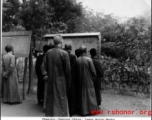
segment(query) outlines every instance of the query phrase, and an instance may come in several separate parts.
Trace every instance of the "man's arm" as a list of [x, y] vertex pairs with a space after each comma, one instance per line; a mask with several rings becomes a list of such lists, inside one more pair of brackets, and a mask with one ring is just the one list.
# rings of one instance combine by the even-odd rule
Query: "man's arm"
[[39, 67], [38, 69], [39, 60], [39, 57], [37, 57], [35, 65], [35, 71], [38, 77], [39, 72], [38, 71]]
[[71, 65], [73, 69], [75, 69], [76, 63], [76, 58], [75, 54], [72, 58], [72, 64]]
[[3, 77], [8, 78], [8, 76], [12, 73], [13, 69], [15, 66], [15, 56], [14, 55], [10, 57], [10, 64], [9, 69], [5, 72], [3, 73]]
[[46, 60], [46, 54], [43, 59], [43, 61], [41, 67], [42, 74], [44, 78], [47, 77], [48, 77], [47, 71], [47, 67], [46, 63], [47, 65]]
[[70, 62], [69, 55], [67, 54], [65, 54], [64, 67], [65, 67], [64, 70], [65, 75], [67, 83], [67, 87], [71, 87], [71, 71]]
[[2, 72], [2, 76], [3, 74], [5, 69], [4, 65], [4, 61], [2, 57], [1, 65], [2, 63], [2, 69], [1, 67]]
[[98, 60], [97, 60], [93, 63], [95, 63], [95, 67], [97, 72], [98, 72], [100, 78], [104, 77], [103, 76], [103, 70], [101, 62]]
[[92, 59], [90, 59], [89, 64], [90, 69], [93, 79], [94, 81], [96, 77], [96, 72]]

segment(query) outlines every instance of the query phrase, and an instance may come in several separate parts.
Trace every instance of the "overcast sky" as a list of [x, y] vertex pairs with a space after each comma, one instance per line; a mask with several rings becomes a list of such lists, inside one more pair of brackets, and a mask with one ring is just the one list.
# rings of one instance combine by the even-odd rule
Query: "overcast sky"
[[77, 0], [80, 1], [83, 3], [83, 7], [84, 6], [94, 10], [96, 12], [104, 12], [105, 14], [109, 14], [113, 13], [115, 16], [124, 17], [133, 17], [139, 15], [144, 14], [145, 11], [149, 11], [150, 13], [151, 7], [151, 0]]
[[151, 8], [151, 0], [145, 0], [145, 1]]
[[[76, 0], [82, 2], [83, 6], [86, 7], [90, 8], [91, 9], [96, 12], [102, 12], [106, 14], [111, 14], [112, 12], [115, 16], [122, 17], [132, 17], [137, 16], [143, 14], [148, 11], [149, 11], [150, 14], [151, 12], [150, 13], [151, 9], [151, 0]], [[23, 1], [21, 0], [20, 0], [21, 2]]]

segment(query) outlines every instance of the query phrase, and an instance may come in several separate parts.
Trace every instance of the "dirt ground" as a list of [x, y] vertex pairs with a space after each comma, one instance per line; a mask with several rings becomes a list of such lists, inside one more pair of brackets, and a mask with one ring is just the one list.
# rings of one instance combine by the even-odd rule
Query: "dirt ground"
[[[123, 116], [132, 117], [148, 117], [148, 111], [151, 110], [151, 102], [150, 98], [136, 96], [131, 96], [119, 94], [104, 92], [102, 94], [102, 101], [100, 113], [101, 114], [93, 115], [97, 117], [99, 116], [102, 117], [125, 117]], [[43, 111], [42, 106], [40, 106], [36, 104], [37, 100], [36, 95], [36, 86], [34, 89], [34, 93], [26, 95], [26, 100], [24, 100], [23, 99], [22, 104], [15, 105], [11, 105], [5, 104], [1, 102], [1, 116], [4, 117], [40, 117], [44, 117], [45, 115]], [[146, 110], [147, 112], [143, 115], [139, 114], [140, 110]], [[119, 111], [119, 114], [112, 114], [112, 109], [113, 110], [115, 110]], [[128, 115], [122, 114], [120, 113], [125, 110], [129, 111], [128, 112]], [[130, 114], [130, 111], [134, 111], [134, 114]], [[80, 116], [76, 114], [72, 116]], [[108, 115], [108, 110], [110, 111]], [[113, 111], [114, 112], [116, 111]], [[101, 113], [102, 112], [104, 113]]]

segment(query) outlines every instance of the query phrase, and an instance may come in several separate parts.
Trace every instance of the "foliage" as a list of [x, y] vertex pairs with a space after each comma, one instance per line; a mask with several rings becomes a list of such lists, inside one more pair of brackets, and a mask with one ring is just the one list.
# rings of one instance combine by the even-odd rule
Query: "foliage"
[[[110, 58], [105, 56], [102, 60], [102, 64], [104, 69], [104, 74], [103, 85], [104, 87], [111, 84], [111, 86], [112, 88], [127, 89], [128, 86], [130, 91], [131, 89], [132, 93], [133, 91], [140, 92], [144, 93], [149, 94], [150, 90], [150, 73], [148, 71], [147, 66], [143, 67], [138, 67], [132, 60], [128, 60], [124, 62], [120, 62], [119, 60]], [[142, 88], [142, 92], [140, 89], [138, 88]]]
[[[5, 0], [7, 1], [3, 1], [2, 17], [2, 31], [6, 31], [4, 32], [10, 31], [19, 30], [23, 30], [25, 29], [21, 26], [20, 25], [20, 21], [16, 15], [17, 12], [19, 12], [20, 6], [21, 4], [19, 0]], [[16, 26], [18, 27], [16, 30]]]
[[[79, 20], [82, 15], [82, 7], [81, 3], [77, 3], [76, 0], [47, 0], [44, 2], [48, 4], [50, 9], [49, 8], [49, 12], [52, 12], [53, 10], [54, 16], [52, 16], [52, 21], [56, 23], [61, 23], [60, 27], [66, 26], [66, 30], [65, 32], [71, 33], [76, 32], [75, 30], [77, 23], [78, 25]], [[56, 25], [55, 26], [56, 28]]]
[[[138, 60], [142, 59], [144, 61], [145, 61], [149, 60], [150, 50], [150, 36], [147, 34], [149, 31], [148, 27], [151, 27], [148, 25], [147, 27], [146, 20], [143, 18], [131, 18], [133, 19], [129, 19], [127, 22], [120, 26], [120, 24], [117, 30], [116, 28], [115, 32], [115, 40], [117, 45], [115, 46], [125, 52], [132, 53], [133, 56], [129, 56], [128, 54], [128, 58], [132, 58]], [[145, 58], [147, 59], [144, 60], [144, 58]]]
[[[147, 89], [148, 92], [151, 89], [149, 88], [150, 82], [150, 76], [148, 72], [148, 70], [150, 67], [150, 61], [151, 51], [150, 47], [151, 43], [151, 25], [148, 21], [150, 20], [142, 16], [128, 19], [126, 22], [120, 23], [118, 19], [112, 15], [105, 15], [101, 13], [99, 14], [94, 14], [91, 10], [84, 15], [87, 15], [82, 19], [82, 23], [78, 27], [80, 32], [101, 32], [102, 39], [102, 43], [101, 50], [102, 55], [108, 56], [108, 59], [102, 59], [105, 73], [104, 79], [109, 81], [105, 81], [105, 83], [110, 84], [111, 82], [113, 87], [117, 82], [120, 86], [124, 87], [125, 85], [130, 86], [130, 90], [131, 89], [131, 85], [135, 85], [138, 86], [136, 91], [139, 91], [138, 87], [142, 86], [143, 89]], [[113, 58], [115, 58], [114, 62]]]
[[57, 33], [76, 32], [75, 29], [76, 25], [78, 24], [79, 20], [82, 15], [82, 7], [81, 3], [77, 3], [76, 0], [50, 0], [52, 1], [46, 0], [37, 0], [23, 1], [25, 2], [21, 4], [19, 0], [8, 0], [3, 2], [3, 31], [7, 31], [24, 30], [31, 30], [33, 33], [32, 38], [34, 41], [37, 40], [41, 40], [43, 35], [47, 33]]
[[26, 29], [27, 30], [31, 30], [33, 34], [32, 35], [32, 40], [37, 40], [42, 39], [42, 37], [45, 33], [44, 34], [45, 29], [45, 25], [49, 23], [51, 20], [51, 15], [53, 14], [48, 13], [48, 5], [43, 3], [41, 0], [32, 0], [27, 2], [26, 1], [23, 5], [22, 3], [20, 10], [17, 14], [17, 16], [18, 16], [21, 21], [22, 19], [22, 27], [23, 25]]

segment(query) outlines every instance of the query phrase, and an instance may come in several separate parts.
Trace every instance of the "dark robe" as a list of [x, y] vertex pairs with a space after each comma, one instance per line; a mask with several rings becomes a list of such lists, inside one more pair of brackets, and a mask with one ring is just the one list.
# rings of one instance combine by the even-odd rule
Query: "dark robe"
[[46, 54], [41, 54], [43, 55], [38, 56], [36, 61], [35, 68], [36, 73], [38, 78], [37, 89], [37, 95], [38, 103], [42, 103], [43, 102], [44, 94], [44, 82], [42, 73], [41, 68], [41, 64], [42, 66], [43, 59], [45, 55]]
[[0, 79], [0, 98], [2, 98], [2, 79]]
[[44, 86], [44, 93], [43, 106], [44, 111], [46, 108], [46, 97], [47, 89], [47, 85], [48, 81], [44, 80], [44, 78], [47, 73], [43, 73], [47, 70], [45, 69], [46, 67], [46, 54], [43, 59], [42, 65], [41, 66], [41, 70], [43, 74]]
[[78, 85], [75, 73], [76, 58], [76, 56], [70, 53], [68, 53], [69, 55], [70, 60], [71, 72], [71, 86], [68, 91], [68, 96], [69, 110], [71, 116], [74, 111], [75, 109], [76, 111], [76, 107], [78, 104], [77, 105], [78, 97]]
[[95, 92], [94, 85], [94, 81], [96, 77], [96, 73], [93, 63], [92, 59], [88, 57], [82, 56], [80, 56], [77, 60], [77, 69], [78, 73], [79, 87], [79, 98], [80, 110], [79, 110], [81, 115], [85, 115], [90, 114], [92, 110], [97, 110], [97, 104]]
[[2, 89], [3, 95], [3, 102], [10, 103], [20, 103], [21, 101], [19, 89], [18, 80], [16, 68], [15, 63], [15, 56], [10, 53], [8, 53], [4, 55], [3, 58], [3, 69], [2, 74], [3, 78], [2, 76], [3, 83], [2, 81], [3, 85]]
[[94, 83], [95, 87], [96, 97], [98, 106], [101, 105], [102, 98], [101, 95], [101, 81], [103, 77], [103, 71], [101, 62], [98, 58], [97, 60], [97, 57], [93, 57], [92, 60], [93, 58], [94, 67], [95, 65], [96, 75], [97, 73], [96, 79]]
[[46, 100], [46, 105], [45, 116], [53, 116], [57, 117], [61, 116], [65, 117], [69, 115], [68, 105], [67, 94], [67, 89], [69, 89], [70, 85], [70, 78], [71, 74], [70, 63], [69, 57], [67, 52], [63, 50], [58, 47], [55, 47], [47, 52], [46, 57], [46, 68], [47, 69], [43, 70], [43, 75], [48, 75], [47, 93]]

